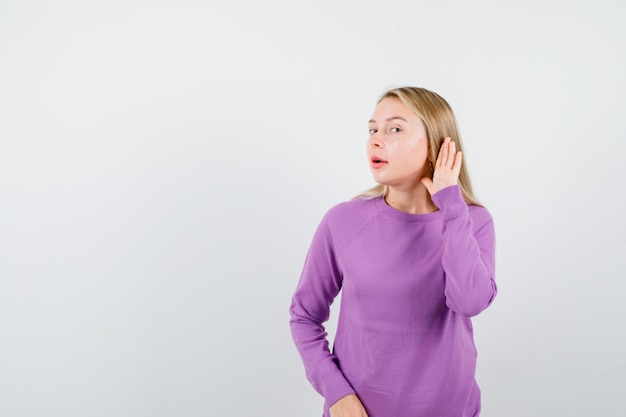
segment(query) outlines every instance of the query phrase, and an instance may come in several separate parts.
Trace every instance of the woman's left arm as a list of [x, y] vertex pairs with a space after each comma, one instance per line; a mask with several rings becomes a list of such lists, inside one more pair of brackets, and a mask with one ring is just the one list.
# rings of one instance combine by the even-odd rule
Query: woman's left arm
[[465, 316], [471, 317], [477, 315], [489, 306], [497, 294], [497, 287], [494, 279], [495, 265], [495, 236], [493, 222], [490, 214], [485, 208], [477, 206], [468, 206], [465, 202], [458, 185], [445, 188], [433, 195], [433, 200], [443, 213], [443, 246], [442, 263], [445, 275], [445, 293], [447, 306], [452, 310]]
[[447, 306], [457, 313], [470, 317], [478, 314], [489, 306], [495, 297], [497, 290], [494, 278], [495, 266], [495, 236], [492, 218], [487, 210], [478, 206], [469, 207], [464, 200], [458, 183], [458, 179], [462, 162], [462, 153], [456, 151], [454, 142], [446, 138], [438, 154], [432, 178], [423, 178], [421, 181], [430, 193], [433, 201], [443, 213], [443, 248], [442, 263], [445, 275], [445, 293]]

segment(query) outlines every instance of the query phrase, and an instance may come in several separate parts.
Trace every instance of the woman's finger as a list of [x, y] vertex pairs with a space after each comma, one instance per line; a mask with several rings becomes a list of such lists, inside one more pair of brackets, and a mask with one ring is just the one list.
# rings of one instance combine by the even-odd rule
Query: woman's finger
[[456, 159], [456, 145], [454, 141], [450, 141], [448, 145], [448, 156], [447, 163], [448, 167], [452, 168], [454, 163]]
[[458, 178], [458, 177], [460, 173], [462, 162], [462, 152], [460, 151], [456, 153], [455, 158], [453, 169], [456, 178]]
[[435, 167], [440, 166], [442, 162], [443, 152], [443, 147], [444, 145], [442, 144], [439, 151], [438, 150], [437, 158], [435, 163]]
[[446, 165], [448, 162], [448, 144], [449, 138], [444, 138], [442, 145], [441, 143], [441, 149], [439, 150], [439, 154], [441, 157], [441, 161], [438, 157], [437, 159], [437, 165]]

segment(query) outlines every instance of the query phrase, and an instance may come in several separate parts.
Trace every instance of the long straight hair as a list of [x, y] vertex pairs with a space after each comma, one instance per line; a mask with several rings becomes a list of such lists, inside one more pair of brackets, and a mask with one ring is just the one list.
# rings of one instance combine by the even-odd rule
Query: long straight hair
[[[417, 114], [425, 125], [428, 141], [429, 160], [436, 161], [439, 150], [446, 137], [450, 137], [455, 144], [457, 151], [463, 151], [460, 132], [456, 118], [450, 105], [439, 95], [423, 88], [413, 87], [403, 87], [392, 89], [383, 94], [377, 103], [387, 98], [394, 97], [399, 99], [406, 106]], [[459, 177], [459, 185], [464, 199], [467, 204], [481, 205], [474, 195], [467, 168], [466, 158], [464, 154]], [[379, 184], [354, 197], [357, 198], [373, 198], [385, 196], [387, 192], [387, 186]]]

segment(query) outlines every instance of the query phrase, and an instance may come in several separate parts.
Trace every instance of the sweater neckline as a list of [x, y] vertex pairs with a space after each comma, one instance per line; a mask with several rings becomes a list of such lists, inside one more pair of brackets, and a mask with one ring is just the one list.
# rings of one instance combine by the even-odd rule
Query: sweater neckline
[[383, 196], [375, 198], [375, 204], [378, 210], [385, 215], [400, 221], [408, 223], [417, 223], [437, 221], [441, 218], [442, 214], [441, 210], [438, 210], [431, 213], [421, 214], [406, 213], [390, 206], [385, 201]]

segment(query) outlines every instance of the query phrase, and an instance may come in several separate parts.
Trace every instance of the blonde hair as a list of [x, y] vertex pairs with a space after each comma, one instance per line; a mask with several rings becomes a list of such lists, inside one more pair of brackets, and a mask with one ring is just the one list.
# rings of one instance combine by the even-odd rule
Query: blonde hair
[[[452, 108], [441, 96], [431, 91], [416, 87], [402, 87], [392, 89], [383, 94], [377, 103], [387, 98], [394, 97], [399, 99], [406, 106], [418, 115], [426, 128], [428, 143], [429, 160], [436, 161], [439, 150], [446, 137], [450, 137], [455, 144], [458, 152], [463, 150], [459, 128]], [[480, 205], [473, 192], [467, 168], [465, 154], [459, 176], [459, 184], [463, 197], [467, 204]], [[373, 198], [385, 196], [387, 192], [387, 186], [379, 184], [354, 197], [358, 198]]]

